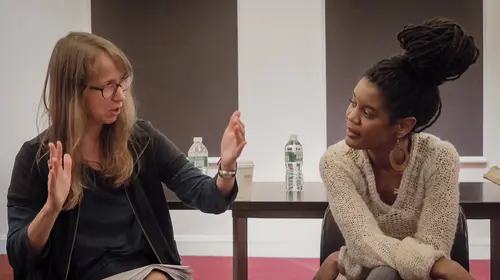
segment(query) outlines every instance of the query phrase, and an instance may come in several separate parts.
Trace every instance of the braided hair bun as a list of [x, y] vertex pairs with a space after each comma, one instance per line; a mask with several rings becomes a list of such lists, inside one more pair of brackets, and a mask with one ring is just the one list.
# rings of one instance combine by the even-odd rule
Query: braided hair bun
[[467, 36], [460, 26], [455, 22], [451, 20], [442, 18], [434, 18], [417, 25], [407, 25], [398, 33], [397, 37], [400, 45], [405, 51], [403, 55], [409, 63], [415, 74], [432, 85], [438, 86], [447, 81], [456, 80], [473, 64], [478, 60], [479, 54], [479, 50], [475, 45], [473, 37]]

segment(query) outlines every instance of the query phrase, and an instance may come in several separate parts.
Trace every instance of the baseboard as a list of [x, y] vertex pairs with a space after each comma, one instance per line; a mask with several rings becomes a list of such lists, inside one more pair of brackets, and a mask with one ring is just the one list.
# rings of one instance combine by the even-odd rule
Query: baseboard
[[[319, 257], [319, 244], [304, 240], [249, 240], [248, 253], [250, 257], [271, 257], [294, 258], [298, 257], [303, 258], [315, 258]], [[232, 256], [232, 236], [228, 235], [177, 235], [176, 239], [180, 255], [207, 256]], [[476, 238], [469, 241], [470, 259], [478, 260], [490, 258], [490, 238]]]
[[[317, 258], [319, 255], [319, 244], [315, 244], [304, 240], [249, 240], [248, 252], [250, 257], [275, 257], [292, 258], [296, 257], [307, 258]], [[232, 235], [177, 235], [176, 239], [180, 255], [201, 256], [232, 256]], [[489, 238], [476, 238], [469, 241], [471, 259], [490, 259], [490, 242]], [[0, 235], [0, 254], [6, 254], [6, 235]]]
[[7, 236], [5, 235], [0, 235], [0, 254], [6, 254], [6, 242]]

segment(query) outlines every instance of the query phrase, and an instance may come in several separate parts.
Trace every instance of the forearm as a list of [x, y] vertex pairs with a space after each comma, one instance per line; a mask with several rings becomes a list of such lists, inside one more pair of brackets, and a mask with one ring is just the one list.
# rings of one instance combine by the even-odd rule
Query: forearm
[[234, 199], [237, 189], [237, 184], [234, 179], [228, 180], [224, 180], [218, 176], [214, 177], [210, 177], [202, 173], [198, 168], [194, 167], [191, 163], [184, 161], [183, 165], [179, 169], [174, 177], [170, 181], [166, 183], [169, 188], [174, 191], [179, 198], [186, 204], [207, 213], [219, 214], [225, 212]]
[[45, 205], [30, 224], [27, 231], [28, 235], [28, 243], [31, 249], [33, 249], [35, 253], [40, 253], [46, 245], [55, 222], [60, 211], [50, 209]]

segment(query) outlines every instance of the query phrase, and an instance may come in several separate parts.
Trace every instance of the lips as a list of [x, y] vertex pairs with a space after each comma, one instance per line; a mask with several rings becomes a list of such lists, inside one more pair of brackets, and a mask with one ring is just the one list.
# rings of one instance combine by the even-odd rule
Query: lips
[[118, 107], [116, 108], [115, 108], [111, 110], [110, 111], [114, 114], [118, 114], [120, 112], [121, 108], [122, 107]]
[[347, 128], [346, 133], [348, 137], [352, 138], [359, 137], [360, 135], [360, 133], [348, 127]]

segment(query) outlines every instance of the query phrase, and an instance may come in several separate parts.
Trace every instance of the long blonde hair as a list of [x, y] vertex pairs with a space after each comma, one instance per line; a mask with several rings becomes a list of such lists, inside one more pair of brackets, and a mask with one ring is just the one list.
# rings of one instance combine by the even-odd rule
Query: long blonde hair
[[[108, 40], [93, 34], [84, 32], [71, 32], [57, 42], [51, 55], [45, 80], [42, 98], [44, 114], [48, 117], [48, 130], [43, 136], [42, 144], [38, 153], [38, 163], [44, 164], [40, 160], [47, 151], [48, 142], [62, 141], [64, 153], [69, 153], [72, 158], [72, 179], [69, 193], [63, 209], [67, 210], [76, 207], [83, 195], [84, 182], [86, 178], [82, 148], [82, 138], [85, 133], [87, 118], [83, 100], [83, 93], [93, 72], [93, 66], [96, 56], [103, 52], [110, 56], [118, 68], [127, 75], [132, 75], [132, 67], [129, 60], [121, 50]], [[136, 116], [135, 107], [130, 88], [124, 92], [126, 96], [122, 110], [114, 124], [103, 126], [101, 133], [101, 168], [105, 175], [113, 179], [115, 186], [121, 186], [127, 183], [131, 177], [133, 170], [133, 156], [128, 146]]]

